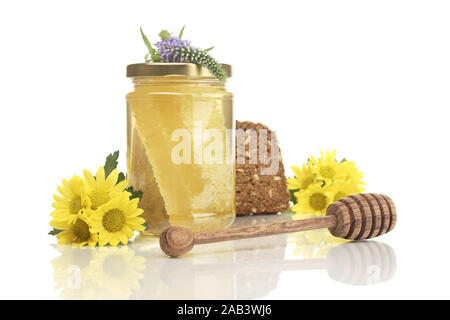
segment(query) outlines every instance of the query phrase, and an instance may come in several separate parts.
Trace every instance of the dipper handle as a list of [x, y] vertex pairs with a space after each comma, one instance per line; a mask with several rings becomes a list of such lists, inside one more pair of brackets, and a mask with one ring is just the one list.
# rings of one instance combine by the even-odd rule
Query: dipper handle
[[214, 231], [210, 231], [198, 233], [194, 233], [194, 244], [202, 244], [225, 241], [268, 236], [278, 234], [305, 231], [324, 228], [331, 228], [336, 226], [336, 216], [325, 216], [315, 218], [293, 221], [288, 221], [262, 225], [250, 226]]
[[169, 227], [163, 231], [160, 237], [160, 246], [163, 252], [172, 257], [177, 257], [186, 253], [191, 250], [194, 245], [243, 239], [267, 236], [277, 234], [294, 232], [311, 230], [323, 228], [335, 228], [337, 219], [334, 215], [321, 217], [294, 221], [288, 221], [270, 224], [234, 228], [216, 231], [211, 231], [196, 233], [192, 233], [188, 228], [180, 226], [173, 226]]

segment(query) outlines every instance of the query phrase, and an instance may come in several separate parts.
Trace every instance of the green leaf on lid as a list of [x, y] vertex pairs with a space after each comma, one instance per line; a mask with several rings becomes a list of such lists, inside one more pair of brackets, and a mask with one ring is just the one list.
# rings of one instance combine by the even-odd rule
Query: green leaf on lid
[[161, 30], [161, 33], [160, 31], [159, 35], [161, 39], [161, 40], [165, 40], [169, 38], [171, 35], [171, 33], [169, 31], [165, 30]]
[[183, 35], [185, 27], [185, 24], [180, 31], [179, 36], [177, 36], [181, 39]]
[[142, 38], [149, 51], [149, 53], [153, 55], [155, 53], [155, 49], [152, 46], [146, 35], [144, 33], [142, 29], [142, 27], [140, 27], [140, 30]]

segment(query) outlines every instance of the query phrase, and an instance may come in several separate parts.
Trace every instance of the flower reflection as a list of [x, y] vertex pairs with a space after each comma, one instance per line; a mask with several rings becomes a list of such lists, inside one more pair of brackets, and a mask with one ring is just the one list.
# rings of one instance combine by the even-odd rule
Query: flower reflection
[[61, 245], [56, 248], [62, 254], [51, 261], [54, 270], [53, 274], [57, 290], [61, 290], [60, 297], [64, 299], [128, 299], [141, 287], [139, 282], [143, 277], [142, 271], [145, 269], [145, 258], [136, 255], [130, 247], [124, 246], [118, 247], [84, 248]]
[[331, 235], [327, 229], [318, 229], [320, 230], [315, 230], [304, 232], [295, 233], [290, 236], [288, 240], [288, 245], [296, 245], [292, 251], [292, 255], [300, 257], [305, 259], [318, 258], [325, 258], [331, 248], [343, 243], [349, 242], [348, 240], [337, 238]]
[[[332, 236], [328, 229], [318, 229], [314, 230], [294, 233], [289, 236], [288, 244], [295, 246], [292, 252], [292, 256], [300, 257], [305, 259], [320, 258], [325, 258], [330, 250], [332, 248], [340, 244], [350, 242], [349, 240], [339, 238]], [[298, 214], [292, 218], [296, 220], [318, 217], [315, 215], [309, 215], [303, 214], [300, 219]]]
[[55, 290], [61, 290], [60, 297], [64, 299], [85, 299], [91, 297], [91, 291], [92, 287], [86, 277], [86, 272], [94, 250], [90, 248], [73, 247], [68, 245], [57, 245], [57, 249], [61, 255], [51, 261], [53, 268], [53, 275], [55, 283]]

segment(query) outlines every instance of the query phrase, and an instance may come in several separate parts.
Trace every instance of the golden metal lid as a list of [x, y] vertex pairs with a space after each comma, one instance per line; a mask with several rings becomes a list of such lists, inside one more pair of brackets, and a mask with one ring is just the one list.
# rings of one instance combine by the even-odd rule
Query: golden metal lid
[[[127, 77], [167, 76], [179, 75], [192, 77], [197, 78], [215, 78], [205, 67], [201, 66], [191, 63], [139, 63], [137, 64], [132, 64], [127, 66]], [[231, 65], [227, 64], [221, 64], [225, 71], [226, 71], [227, 77], [231, 77], [232, 73]]]

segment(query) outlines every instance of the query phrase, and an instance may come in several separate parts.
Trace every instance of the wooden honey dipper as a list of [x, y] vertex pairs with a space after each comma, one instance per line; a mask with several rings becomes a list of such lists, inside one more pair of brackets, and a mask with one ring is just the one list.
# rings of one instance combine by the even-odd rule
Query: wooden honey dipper
[[178, 257], [190, 251], [194, 245], [249, 238], [259, 237], [278, 234], [328, 228], [331, 234], [336, 237], [354, 240], [362, 240], [377, 237], [391, 231], [395, 226], [397, 218], [396, 210], [393, 202], [387, 195], [366, 193], [348, 196], [330, 204], [324, 217], [320, 217], [294, 221], [290, 221], [261, 225], [233, 228], [224, 230], [193, 233], [187, 228], [179, 226], [171, 226], [164, 230], [160, 237], [160, 246], [163, 252], [172, 257]]

